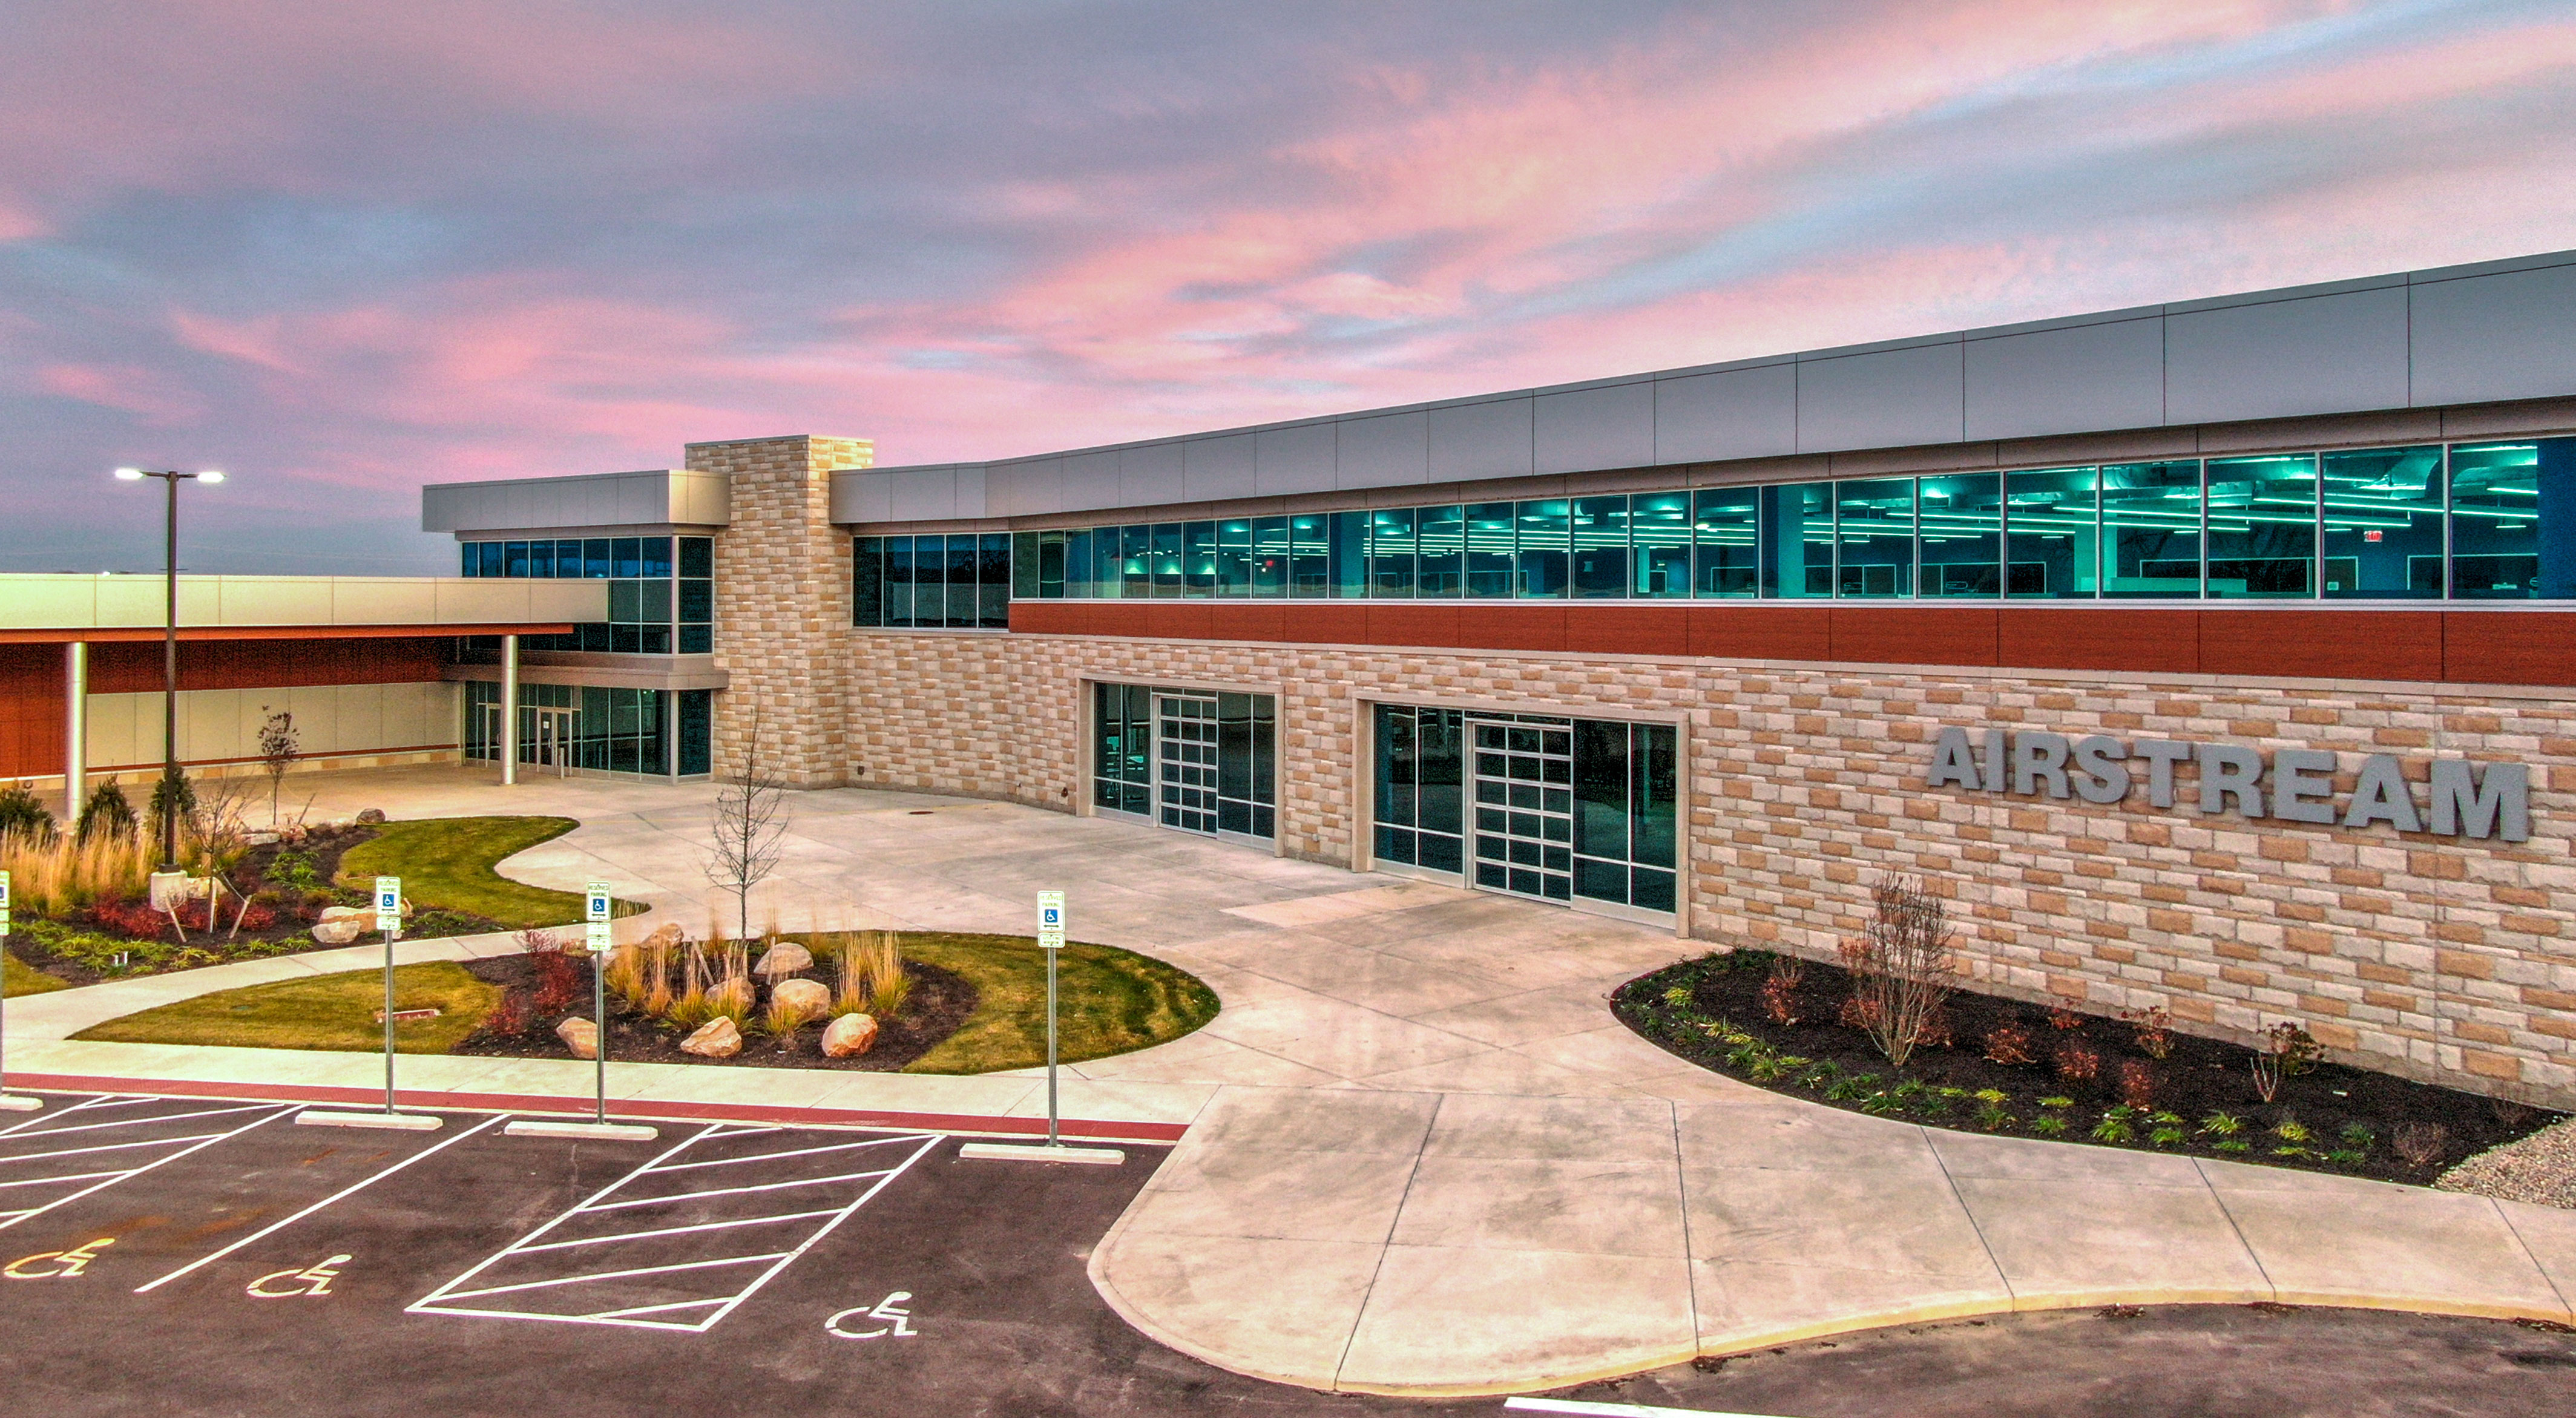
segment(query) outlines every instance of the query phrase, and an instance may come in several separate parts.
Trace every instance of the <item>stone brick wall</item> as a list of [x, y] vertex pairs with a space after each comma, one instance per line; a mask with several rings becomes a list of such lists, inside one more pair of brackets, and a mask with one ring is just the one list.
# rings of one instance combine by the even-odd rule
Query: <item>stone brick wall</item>
[[730, 675], [730, 689], [716, 697], [712, 760], [719, 775], [738, 762], [757, 716], [764, 772], [796, 787], [830, 787], [847, 781], [846, 752], [850, 721], [844, 701], [845, 668], [832, 650], [850, 620], [850, 542], [828, 520], [829, 472], [871, 465], [874, 447], [869, 440], [798, 436], [686, 445], [687, 469], [729, 474], [732, 525], [715, 540], [716, 664]]
[[[2576, 1105], [2576, 860], [2576, 711], [2541, 691], [2051, 672], [1840, 667], [1629, 657], [843, 629], [837, 664], [852, 782], [969, 792], [1070, 810], [1087, 791], [1079, 689], [1084, 680], [1243, 686], [1279, 695], [1281, 849], [1300, 858], [1351, 865], [1367, 769], [1356, 760], [1359, 704], [1374, 700], [1680, 718], [1687, 736], [1688, 934], [1717, 943], [1751, 942], [1824, 958], [1862, 923], [1870, 884], [1885, 872], [1921, 872], [1957, 902], [1964, 970], [1985, 989], [2104, 1012], [2161, 1004], [2191, 1031], [2241, 1040], [2282, 1019], [2300, 1020], [2338, 1057], [2399, 1073], [2560, 1106]], [[2532, 839], [2518, 844], [2195, 815], [2189, 765], [2178, 769], [2179, 806], [2156, 810], [2140, 795], [2113, 807], [1921, 787], [1941, 727], [1993, 725], [2333, 750], [2346, 791], [2363, 753], [2399, 752], [2417, 779], [2434, 753], [2531, 764]], [[831, 677], [819, 663], [796, 672], [815, 685]]]

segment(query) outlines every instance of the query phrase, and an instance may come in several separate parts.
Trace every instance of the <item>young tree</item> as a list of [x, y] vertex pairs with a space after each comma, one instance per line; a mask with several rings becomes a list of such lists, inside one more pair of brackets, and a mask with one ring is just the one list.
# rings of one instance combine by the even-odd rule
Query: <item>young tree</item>
[[267, 714], [257, 740], [260, 756], [272, 786], [272, 827], [278, 826], [278, 800], [283, 778], [299, 754], [299, 739], [290, 711], [275, 711]]
[[99, 832], [129, 837], [138, 831], [137, 816], [121, 789], [113, 779], [102, 781], [78, 816], [77, 839], [84, 844]]
[[1840, 946], [1841, 959], [1852, 978], [1853, 1000], [1858, 1022], [1893, 1065], [1901, 1069], [1915, 1048], [1937, 1027], [1957, 976], [1945, 903], [1915, 877], [1889, 875], [1873, 887], [1874, 913], [1860, 937]]
[[777, 865], [787, 824], [784, 786], [765, 775], [762, 765], [764, 741], [761, 709], [755, 700], [741, 747], [720, 782], [710, 829], [715, 854], [710, 871], [710, 882], [738, 896], [738, 939], [750, 939], [748, 895]]

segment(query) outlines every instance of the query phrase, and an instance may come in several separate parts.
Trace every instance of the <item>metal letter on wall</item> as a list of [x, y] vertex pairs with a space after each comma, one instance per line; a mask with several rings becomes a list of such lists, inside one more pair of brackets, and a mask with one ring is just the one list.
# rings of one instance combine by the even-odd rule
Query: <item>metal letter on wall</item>
[[2375, 754], [2365, 757], [2343, 825], [2348, 828], [2360, 828], [2383, 820], [2403, 832], [2421, 832], [2423, 825], [2398, 759], [2393, 755]]
[[2076, 775], [2075, 788], [2077, 796], [2086, 802], [2101, 805], [2115, 804], [2125, 799], [2132, 786], [2132, 774], [2123, 761], [2129, 754], [2119, 740], [2106, 735], [2091, 735], [2075, 741], [2073, 752], [2073, 763]]
[[2513, 842], [2528, 841], [2528, 772], [2524, 764], [2488, 763], [2480, 775], [2477, 766], [2464, 759], [2436, 759], [2431, 766], [2431, 832], [2438, 835], [2458, 835], [2481, 841], [2496, 835]]
[[2338, 819], [2330, 800], [2336, 757], [2331, 751], [2283, 748], [2273, 754], [2271, 814], [2283, 820], [2331, 825]]
[[1966, 731], [1956, 726], [1943, 727], [1937, 740], [1926, 786], [1934, 788], [1955, 784], [1973, 791], [1983, 787], [1977, 768], [1975, 750]]

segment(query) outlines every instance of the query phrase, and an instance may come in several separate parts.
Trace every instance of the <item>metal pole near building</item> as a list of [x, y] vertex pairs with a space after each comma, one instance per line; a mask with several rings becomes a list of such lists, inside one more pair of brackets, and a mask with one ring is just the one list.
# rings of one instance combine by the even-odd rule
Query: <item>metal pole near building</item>
[[66, 746], [65, 821], [76, 821], [85, 805], [86, 793], [86, 704], [89, 676], [87, 642], [73, 640], [66, 648]]
[[[0, 1111], [34, 1111], [43, 1108], [42, 1100], [30, 1097], [8, 1095], [5, 1091], [5, 1054], [0, 1054]], [[4, 948], [10, 931], [10, 873], [0, 869], [0, 948]], [[0, 1005], [0, 1041], [5, 1039], [5, 1005]], [[0, 999], [5, 999], [5, 985], [0, 985]]]
[[383, 1021], [385, 1062], [385, 1105], [381, 1112], [305, 1110], [294, 1119], [298, 1124], [412, 1130], [434, 1130], [442, 1126], [443, 1119], [431, 1114], [405, 1114], [397, 1111], [395, 1080], [396, 1026], [396, 946], [401, 926], [402, 897], [400, 877], [380, 876], [374, 878], [375, 925], [385, 940]]
[[[119, 468], [114, 475], [123, 481], [158, 480], [165, 484], [165, 564], [164, 697], [165, 783], [177, 776], [176, 719], [178, 585], [176, 559], [179, 483], [198, 480], [211, 486], [225, 481], [220, 471], [189, 472]], [[150, 882], [150, 904], [157, 909], [166, 908], [185, 887], [186, 878], [177, 865], [177, 805], [169, 804], [173, 810], [162, 812], [162, 859]]]
[[510, 1135], [648, 1141], [658, 1137], [658, 1129], [651, 1125], [608, 1122], [606, 1107], [605, 1069], [610, 1037], [605, 976], [613, 949], [613, 900], [608, 883], [592, 882], [586, 886], [585, 921], [586, 948], [594, 969], [594, 1069], [596, 1094], [593, 1120], [586, 1122], [527, 1120], [509, 1122], [502, 1131]]
[[1058, 1084], [1059, 1043], [1058, 1020], [1058, 958], [1066, 943], [1067, 918], [1065, 892], [1044, 890], [1038, 894], [1038, 933], [1035, 941], [1046, 957], [1047, 1003], [1047, 1140], [1044, 1144], [970, 1143], [960, 1148], [963, 1159], [1032, 1160], [1117, 1165], [1124, 1163], [1122, 1149], [1066, 1145], [1061, 1141]]
[[502, 636], [501, 725], [501, 741], [498, 747], [503, 785], [516, 785], [519, 741], [519, 638], [515, 633]]

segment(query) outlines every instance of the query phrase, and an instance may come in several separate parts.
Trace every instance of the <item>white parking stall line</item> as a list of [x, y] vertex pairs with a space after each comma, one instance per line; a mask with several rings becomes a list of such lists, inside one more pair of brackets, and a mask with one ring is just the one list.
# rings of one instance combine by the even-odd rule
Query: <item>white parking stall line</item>
[[[732, 1157], [682, 1160], [683, 1154], [705, 1143], [769, 1132], [776, 1128], [710, 1126], [644, 1164], [407, 1307], [407, 1312], [625, 1326], [700, 1333], [710, 1329], [838, 1227], [942, 1141], [936, 1134], [901, 1134], [855, 1142]], [[474, 1284], [505, 1261], [576, 1251], [591, 1254], [619, 1244], [664, 1242], [694, 1235], [711, 1236], [774, 1223], [811, 1227], [801, 1241], [788, 1249], [560, 1275], [496, 1285]], [[600, 1213], [839, 1184], [865, 1184], [844, 1204], [816, 1208], [808, 1204], [786, 1212], [716, 1219], [567, 1240], [544, 1239], [568, 1223]], [[645, 1178], [759, 1161], [773, 1162], [899, 1145], [911, 1150], [890, 1167], [837, 1175], [640, 1197], [619, 1194]], [[468, 1303], [502, 1295], [533, 1296], [552, 1291], [570, 1298], [601, 1282], [716, 1271], [745, 1266], [764, 1267], [745, 1284], [695, 1298], [597, 1308], [517, 1309]]]
[[190, 1142], [226, 1136], [226, 1133], [213, 1132], [184, 1135], [172, 1138], [153, 1138], [44, 1152], [20, 1154], [0, 1157], [0, 1165], [13, 1165], [21, 1163], [118, 1151], [124, 1151], [168, 1145], [177, 1142]]
[[40, 1128], [44, 1124], [58, 1121], [64, 1117], [87, 1110], [116, 1106], [128, 1106], [135, 1103], [158, 1100], [143, 1098], [116, 1098], [111, 1095], [101, 1095], [53, 1112], [45, 1113], [8, 1127], [0, 1128], [0, 1137]]
[[75, 1181], [80, 1181], [122, 1174], [118, 1171], [74, 1174], [61, 1176], [48, 1176], [0, 1181], [0, 1188], [47, 1185]]
[[[111, 1172], [84, 1174], [80, 1177], [49, 1176], [35, 1180], [59, 1183], [96, 1177], [89, 1185], [36, 1207], [0, 1213], [0, 1229], [5, 1229], [33, 1218], [247, 1132], [297, 1110], [292, 1104], [264, 1111], [263, 1115], [229, 1131], [156, 1139], [134, 1144], [119, 1144], [18, 1157], [0, 1157], [0, 1168], [47, 1157], [92, 1154], [144, 1146], [190, 1144], [138, 1166]], [[156, 1116], [130, 1119], [125, 1125], [143, 1127], [161, 1120]]]
[[167, 1123], [255, 1111], [273, 1105], [265, 1104], [250, 1104], [215, 1109], [169, 1114], [156, 1114], [147, 1119], [127, 1119], [43, 1129], [30, 1135], [50, 1138], [76, 1133], [133, 1126], [145, 1123]]
[[370, 1186], [442, 1150], [506, 1120], [506, 1115], [497, 1115], [472, 1128], [451, 1136], [285, 1218], [137, 1288], [135, 1293], [145, 1293], [224, 1257]]

